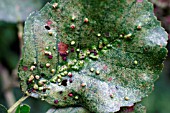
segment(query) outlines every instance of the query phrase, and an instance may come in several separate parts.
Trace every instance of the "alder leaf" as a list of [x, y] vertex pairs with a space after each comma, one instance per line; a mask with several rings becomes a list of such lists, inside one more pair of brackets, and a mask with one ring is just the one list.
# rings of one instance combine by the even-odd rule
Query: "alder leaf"
[[30, 15], [25, 23], [24, 42], [24, 46], [22, 52], [22, 56], [19, 67], [19, 76], [21, 80], [21, 86], [23, 91], [30, 96], [44, 100], [53, 105], [58, 107], [75, 106], [80, 105], [82, 106], [91, 112], [115, 112], [120, 110], [120, 107], [131, 107], [152, 92], [154, 84], [163, 68], [163, 60], [165, 59], [167, 52], [166, 46], [168, 37], [167, 34], [155, 17], [153, 11], [153, 5], [146, 0], [123, 0], [117, 1], [109, 0], [105, 1], [97, 0], [66, 0], [62, 1], [58, 0], [54, 0], [50, 3], [47, 3], [39, 12], [35, 12]]
[[30, 113], [30, 106], [26, 104], [22, 104], [24, 105], [19, 105], [16, 110], [15, 113]]

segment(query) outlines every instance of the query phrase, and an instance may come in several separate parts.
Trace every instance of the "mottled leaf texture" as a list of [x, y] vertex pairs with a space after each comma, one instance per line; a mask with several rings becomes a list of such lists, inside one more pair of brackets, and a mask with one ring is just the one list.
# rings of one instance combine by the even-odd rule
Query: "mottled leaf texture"
[[1, 104], [0, 105], [0, 113], [7, 113], [7, 108]]
[[[91, 113], [89, 111], [81, 107], [68, 107], [66, 108], [57, 108], [59, 109], [53, 108], [49, 109], [46, 113]], [[125, 107], [126, 108], [121, 108], [121, 110], [115, 113], [146, 113], [146, 109], [145, 106], [144, 106], [140, 104], [136, 104], [135, 106]]]
[[32, 12], [32, 11], [40, 9], [42, 5], [42, 1], [44, 0], [40, 1], [42, 0], [0, 0], [0, 20], [3, 21], [12, 22], [25, 21], [27, 16], [30, 15], [28, 14]]
[[53, 108], [49, 109], [46, 113], [91, 113], [85, 109], [81, 107], [69, 107], [67, 108], [58, 108], [60, 109]]
[[156, 19], [153, 13], [153, 8], [152, 4], [145, 0], [64, 0], [54, 0], [50, 3], [47, 3], [39, 12], [35, 12], [30, 15], [25, 23], [24, 44], [22, 52], [22, 56], [19, 67], [19, 76], [21, 80], [21, 86], [23, 91], [30, 96], [44, 100], [53, 105], [58, 107], [75, 106], [80, 105], [82, 106], [91, 112], [102, 113], [115, 112], [120, 110], [120, 107], [129, 107], [140, 101], [150, 93], [153, 89], [155, 80], [157, 79], [163, 67], [163, 61], [167, 53], [167, 49], [165, 47], [167, 43], [167, 34]]
[[30, 113], [30, 106], [25, 104], [21, 105], [19, 105], [16, 110], [15, 113]]

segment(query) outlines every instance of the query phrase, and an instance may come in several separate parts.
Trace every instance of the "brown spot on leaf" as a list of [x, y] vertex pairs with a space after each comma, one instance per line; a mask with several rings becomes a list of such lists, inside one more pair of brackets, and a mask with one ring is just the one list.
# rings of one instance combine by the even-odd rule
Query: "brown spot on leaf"
[[67, 55], [68, 45], [62, 42], [59, 42], [58, 45], [58, 51], [63, 60], [66, 60], [66, 57], [68, 54]]

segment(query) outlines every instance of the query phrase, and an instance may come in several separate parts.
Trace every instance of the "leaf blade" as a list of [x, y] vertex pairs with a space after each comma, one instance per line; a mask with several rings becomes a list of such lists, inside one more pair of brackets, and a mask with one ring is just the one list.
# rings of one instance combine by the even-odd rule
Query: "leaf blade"
[[[23, 91], [29, 91], [31, 96], [38, 98], [39, 97], [53, 105], [60, 107], [79, 105], [80, 104], [92, 112], [114, 112], [119, 111], [120, 107], [127, 106], [131, 106], [135, 103], [141, 101], [141, 99], [147, 96], [153, 89], [154, 82], [157, 78], [162, 69], [162, 63], [167, 53], [166, 47], [167, 33], [160, 26], [160, 22], [157, 21], [153, 13], [153, 8], [151, 4], [145, 0], [141, 4], [135, 0], [131, 1], [111, 1], [104, 2], [96, 0], [87, 2], [79, 0], [75, 0], [70, 3], [70, 1], [58, 1], [57, 8], [54, 10], [54, 4], [55, 0], [54, 0], [34, 15], [30, 17], [26, 23], [25, 34], [25, 41], [26, 43], [23, 54], [23, 61], [20, 65], [20, 78], [26, 82], [22, 82]], [[30, 85], [26, 83], [31, 74], [36, 75], [36, 74], [41, 75], [42, 72], [44, 77], [41, 78], [48, 80], [46, 85], [48, 86], [46, 96], [40, 91], [34, 88], [30, 91], [30, 88], [35, 84]], [[43, 69], [39, 66], [32, 72], [30, 71], [24, 72], [21, 67], [26, 65], [31, 67], [34, 57], [37, 64], [43, 63], [45, 65]], [[72, 51], [72, 48], [76, 50], [80, 49], [80, 52], [67, 53], [66, 49]], [[87, 16], [90, 22], [87, 24], [82, 21]], [[71, 71], [72, 75], [66, 76], [65, 71]], [[73, 66], [69, 66], [69, 61], [74, 62]], [[69, 47], [60, 47], [60, 43]], [[82, 87], [81, 83], [86, 83], [85, 88]], [[76, 16], [75, 20], [70, 18], [70, 16]], [[65, 67], [67, 67], [66, 70], [59, 69]], [[90, 55], [86, 54], [90, 51]], [[71, 78], [75, 80], [71, 82]], [[57, 73], [51, 73], [55, 71]]]

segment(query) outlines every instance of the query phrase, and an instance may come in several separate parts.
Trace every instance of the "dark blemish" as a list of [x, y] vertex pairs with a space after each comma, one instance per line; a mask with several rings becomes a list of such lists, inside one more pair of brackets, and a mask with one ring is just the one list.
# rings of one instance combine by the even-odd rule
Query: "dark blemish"
[[45, 66], [42, 64], [40, 64], [40, 68], [43, 68]]
[[61, 85], [66, 86], [67, 86], [67, 79], [66, 79], [62, 81]]
[[71, 52], [74, 52], [74, 48], [71, 48]]
[[105, 35], [106, 37], [110, 37], [110, 33], [108, 32], [106, 32]]
[[54, 56], [50, 55], [49, 54], [48, 59], [52, 59], [53, 57]]
[[48, 30], [52, 29], [48, 26], [46, 26], [44, 27]]
[[94, 56], [98, 55], [97, 54], [96, 50], [94, 53]]
[[62, 57], [62, 60], [66, 61], [67, 59], [67, 57]]
[[59, 91], [59, 94], [62, 94], [63, 92], [64, 91]]
[[42, 76], [40, 77], [44, 77], [47, 76], [43, 73], [39, 74]]
[[68, 99], [66, 98], [68, 97], [64, 97], [64, 100]]
[[114, 87], [118, 90], [119, 89], [118, 86], [116, 86]]
[[32, 83], [32, 79], [31, 81], [27, 81], [27, 85], [31, 84]]
[[46, 88], [45, 88], [41, 91], [46, 92]]
[[33, 89], [28, 89], [28, 92], [31, 93]]
[[62, 57], [66, 57], [67, 55], [67, 53], [61, 53], [63, 54], [60, 53], [61, 58]]
[[57, 104], [58, 104], [59, 101], [58, 100], [54, 100], [54, 103]]
[[69, 82], [72, 83], [74, 81], [71, 79], [69, 79]]
[[34, 94], [36, 91], [36, 90], [32, 88], [28, 90], [29, 93], [33, 92]]

